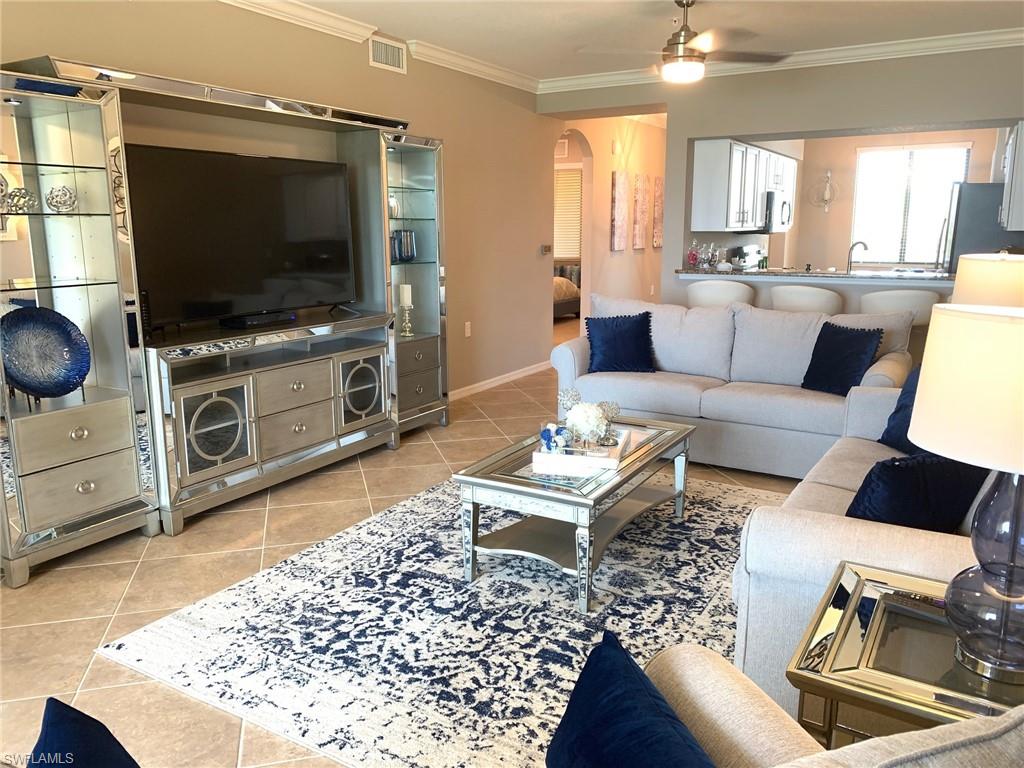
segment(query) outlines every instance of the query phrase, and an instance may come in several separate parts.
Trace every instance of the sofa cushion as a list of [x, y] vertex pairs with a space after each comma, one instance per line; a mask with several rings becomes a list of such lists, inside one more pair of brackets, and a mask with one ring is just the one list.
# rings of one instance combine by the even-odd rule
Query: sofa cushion
[[637, 314], [600, 318], [586, 317], [586, 333], [590, 346], [589, 373], [609, 371], [654, 373], [655, 369], [651, 337], [651, 317], [649, 311]]
[[743, 304], [734, 304], [735, 331], [730, 380], [736, 382], [756, 382], [800, 386], [808, 366], [817, 337], [826, 315], [814, 312], [796, 312], [762, 309]]
[[605, 631], [602, 642], [592, 650], [584, 666], [547, 751], [545, 763], [550, 768], [598, 768], [629, 765], [638, 768], [714, 768], [710, 758], [643, 671], [622, 647], [613, 633]]
[[734, 334], [733, 313], [731, 307], [721, 307], [690, 309], [672, 304], [656, 304], [630, 299], [622, 299], [592, 294], [592, 316], [607, 317], [625, 314], [634, 314], [647, 311], [651, 313], [652, 338], [656, 366], [659, 370], [725, 379], [729, 378]]
[[955, 533], [967, 515], [974, 499], [988, 474], [988, 470], [922, 451], [913, 455], [888, 459], [875, 464], [866, 476], [846, 514], [850, 517], [944, 533]]
[[598, 373], [585, 375], [577, 379], [574, 385], [585, 401], [594, 402], [608, 400], [616, 402], [623, 409], [698, 418], [700, 414], [700, 404], [702, 395], [706, 390], [724, 385], [725, 381], [719, 379], [658, 371], [652, 374], [620, 373]]
[[828, 320], [833, 324], [851, 328], [864, 329], [881, 328], [883, 332], [882, 342], [876, 353], [876, 359], [886, 354], [897, 351], [907, 351], [914, 317], [914, 313], [910, 311], [902, 312], [870, 314], [842, 314], [833, 316]]
[[798, 484], [783, 503], [782, 508], [798, 509], [839, 516], [844, 516], [855, 495], [855, 492], [833, 486], [805, 480]]
[[811, 482], [838, 487], [854, 493], [859, 489], [865, 477], [877, 462], [896, 457], [901, 457], [905, 454], [877, 442], [859, 438], [843, 437], [834, 444], [807, 474], [804, 479]]
[[855, 329], [837, 325], [827, 321], [822, 324], [813, 349], [811, 359], [801, 384], [802, 388], [835, 394], [845, 397], [851, 388], [860, 383], [873, 360], [881, 342], [883, 330], [879, 329]]
[[845, 412], [845, 397], [808, 390], [795, 386], [749, 382], [732, 382], [707, 391], [701, 396], [700, 415], [704, 418], [829, 435], [841, 435]]

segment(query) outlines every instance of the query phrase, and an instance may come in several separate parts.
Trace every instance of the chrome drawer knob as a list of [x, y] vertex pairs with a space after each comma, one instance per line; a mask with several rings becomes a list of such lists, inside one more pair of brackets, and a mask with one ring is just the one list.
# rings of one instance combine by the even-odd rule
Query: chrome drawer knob
[[76, 492], [84, 495], [92, 493], [96, 487], [94, 482], [89, 480], [84, 480], [77, 483], [75, 487]]
[[296, 393], [300, 392], [304, 390], [305, 386], [304, 382], [300, 380], [297, 380], [292, 382], [291, 386], [291, 390]]
[[71, 430], [68, 437], [73, 441], [80, 441], [88, 438], [89, 434], [88, 429], [82, 426], [77, 426]]
[[423, 352], [419, 350], [415, 352], [414, 357], [417, 361], [419, 361], [423, 359]]
[[301, 434], [305, 432], [307, 428], [305, 424], [301, 422], [297, 422], [293, 427], [293, 432], [296, 434]]
[[415, 387], [415, 391], [417, 395], [422, 395], [424, 391], [424, 387], [422, 385], [418, 385]]

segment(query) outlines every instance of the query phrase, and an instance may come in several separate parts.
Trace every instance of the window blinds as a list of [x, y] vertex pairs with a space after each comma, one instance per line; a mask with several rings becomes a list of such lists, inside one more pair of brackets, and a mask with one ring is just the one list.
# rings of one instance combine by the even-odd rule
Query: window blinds
[[555, 169], [554, 182], [554, 259], [581, 259], [582, 231], [582, 169], [576, 168]]

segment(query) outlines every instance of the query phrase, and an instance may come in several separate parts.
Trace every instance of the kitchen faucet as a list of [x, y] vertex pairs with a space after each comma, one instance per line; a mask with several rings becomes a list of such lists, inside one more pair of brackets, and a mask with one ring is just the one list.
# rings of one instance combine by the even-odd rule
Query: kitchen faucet
[[852, 272], [852, 263], [854, 250], [859, 246], [863, 247], [866, 252], [869, 248], [865, 241], [857, 241], [852, 243], [848, 251], [848, 257], [847, 272], [848, 274]]

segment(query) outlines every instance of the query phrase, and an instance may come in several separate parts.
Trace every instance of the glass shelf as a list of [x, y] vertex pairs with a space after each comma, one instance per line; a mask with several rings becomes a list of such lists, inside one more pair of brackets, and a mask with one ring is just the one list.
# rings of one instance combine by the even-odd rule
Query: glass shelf
[[425, 187], [391, 185], [387, 186], [389, 191], [412, 192], [429, 192], [433, 193], [435, 191], [433, 188]]
[[423, 217], [403, 216], [398, 217], [389, 217], [389, 221], [436, 221], [436, 217]]
[[0, 166], [11, 166], [34, 169], [34, 171], [40, 175], [52, 173], [64, 173], [98, 171], [106, 173], [106, 168], [103, 166], [29, 162], [17, 160], [5, 160], [0, 162]]
[[112, 278], [102, 279], [48, 278], [41, 279], [31, 278], [12, 278], [0, 282], [0, 292], [13, 292], [67, 288], [73, 288], [116, 285], [117, 280]]
[[87, 213], [69, 212], [65, 213], [45, 212], [41, 212], [18, 213], [6, 212], [2, 215], [6, 217], [21, 217], [44, 218], [73, 218], [96, 217], [110, 217], [112, 213]]
[[403, 262], [394, 262], [389, 265], [393, 268], [406, 267], [420, 265], [436, 265], [436, 259], [430, 258], [419, 258], [419, 257], [414, 260]]

